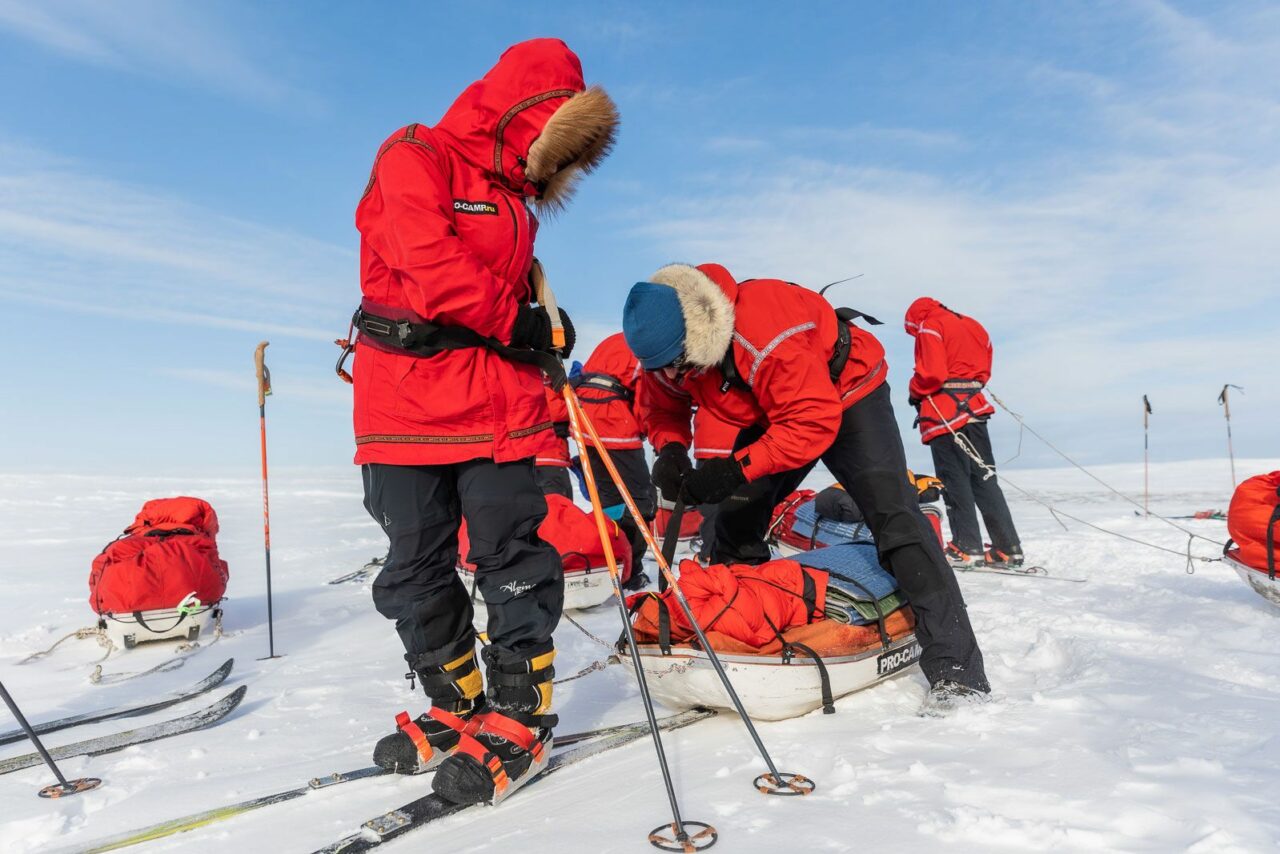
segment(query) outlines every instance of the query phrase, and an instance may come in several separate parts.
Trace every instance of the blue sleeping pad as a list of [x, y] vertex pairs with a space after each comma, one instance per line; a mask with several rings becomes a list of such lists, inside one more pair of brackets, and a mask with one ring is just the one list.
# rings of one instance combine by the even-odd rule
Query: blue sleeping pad
[[[815, 501], [811, 500], [797, 507], [792, 528], [793, 533], [801, 537], [812, 540], [819, 545], [828, 546], [850, 543], [872, 543], [873, 539], [868, 526], [864, 523], [839, 522], [831, 519], [819, 519], [815, 506]], [[814, 539], [814, 529], [817, 525], [817, 535]]]
[[880, 566], [875, 545], [857, 543], [832, 546], [798, 554], [791, 558], [804, 566], [825, 571], [829, 574], [828, 591], [828, 612], [838, 608], [846, 614], [848, 623], [865, 624], [875, 622], [877, 614], [875, 603], [879, 603], [880, 611], [887, 614], [904, 604], [905, 600], [894, 577]]

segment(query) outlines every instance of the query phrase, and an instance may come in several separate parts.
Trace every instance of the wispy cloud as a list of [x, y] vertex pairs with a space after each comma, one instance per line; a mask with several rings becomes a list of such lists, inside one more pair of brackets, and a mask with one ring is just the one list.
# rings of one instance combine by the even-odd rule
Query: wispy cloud
[[[655, 204], [640, 227], [670, 258], [722, 260], [742, 276], [774, 275], [812, 284], [866, 272], [842, 294], [849, 303], [895, 322], [913, 297], [927, 293], [990, 321], [1001, 347], [999, 384], [1013, 400], [1044, 399], [1046, 378], [1063, 404], [1052, 415], [1065, 431], [1089, 421], [1095, 431], [1134, 392], [1161, 385], [1176, 406], [1189, 405], [1230, 377], [1277, 400], [1253, 335], [1270, 331], [1280, 307], [1280, 206], [1280, 14], [1251, 11], [1213, 28], [1162, 3], [1144, 2], [1123, 11], [1141, 17], [1145, 66], [1122, 77], [1037, 64], [1026, 67], [1028, 83], [1079, 99], [1080, 121], [1096, 122], [1102, 146], [1057, 148], [1049, 141], [1040, 159], [1003, 172], [999, 181], [849, 165], [822, 159], [753, 160], [738, 171], [729, 191], [713, 181], [697, 184], [698, 192]], [[942, 130], [937, 144], [961, 143]]]
[[257, 103], [318, 107], [318, 100], [267, 68], [265, 63], [251, 56], [245, 45], [212, 13], [211, 6], [163, 0], [117, 0], [103, 3], [92, 0], [44, 0], [40, 3], [0, 0], [0, 27], [15, 36], [31, 41], [77, 61], [143, 74], [161, 80], [187, 82]]
[[73, 163], [52, 161], [11, 147], [0, 147], [0, 298], [107, 316], [127, 316], [204, 327], [247, 330], [321, 340], [331, 337], [335, 323], [345, 316], [354, 291], [355, 259], [352, 251], [288, 232], [225, 216], [151, 190], [86, 174]]

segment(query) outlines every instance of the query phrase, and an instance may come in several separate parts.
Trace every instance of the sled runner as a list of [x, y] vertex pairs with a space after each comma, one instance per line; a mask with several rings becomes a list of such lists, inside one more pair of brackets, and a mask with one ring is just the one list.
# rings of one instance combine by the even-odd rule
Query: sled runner
[[[822, 708], [832, 714], [835, 699], [873, 685], [906, 669], [920, 658], [921, 648], [914, 635], [914, 620], [892, 576], [879, 566], [873, 545], [847, 544], [797, 555], [794, 560], [773, 561], [758, 567], [707, 567], [715, 594], [705, 595], [706, 584], [689, 561], [682, 566], [681, 585], [697, 612], [701, 603], [707, 608], [706, 632], [752, 719], [781, 720]], [[632, 598], [640, 662], [654, 697], [675, 710], [704, 706], [729, 710], [731, 705], [705, 651], [682, 637], [679, 618], [649, 593]], [[816, 619], [782, 628], [766, 643], [747, 643], [741, 621], [755, 626], [751, 598], [758, 589], [773, 597], [799, 597], [816, 608]], [[792, 592], [786, 577], [765, 568], [809, 564]], [[778, 622], [776, 603], [763, 602], [763, 624], [769, 632]], [[753, 580], [747, 570], [765, 572], [759, 581]], [[722, 577], [728, 572], [736, 581]]]
[[1280, 607], [1280, 488], [1280, 470], [1269, 474], [1258, 475], [1241, 482], [1234, 493], [1228, 512], [1228, 530], [1230, 537], [1224, 549], [1224, 561], [1256, 592], [1273, 605]]
[[[539, 529], [539, 535], [560, 553], [564, 571], [564, 610], [576, 610], [590, 608], [606, 602], [613, 594], [613, 587], [595, 523], [590, 516], [571, 501], [559, 495], [546, 495], [548, 512]], [[459, 573], [476, 603], [484, 602], [483, 595], [475, 577], [474, 566], [467, 561], [468, 543], [465, 521], [459, 533]], [[630, 576], [631, 548], [626, 534], [614, 523], [611, 530], [612, 547], [621, 568], [624, 584]]]

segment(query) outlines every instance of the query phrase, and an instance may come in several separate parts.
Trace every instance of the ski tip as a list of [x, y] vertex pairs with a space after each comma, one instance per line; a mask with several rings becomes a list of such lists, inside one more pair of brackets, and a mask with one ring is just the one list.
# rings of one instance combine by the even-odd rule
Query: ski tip
[[234, 690], [217, 703], [216, 707], [221, 714], [228, 714], [240, 705], [247, 692], [247, 686], [242, 685]]

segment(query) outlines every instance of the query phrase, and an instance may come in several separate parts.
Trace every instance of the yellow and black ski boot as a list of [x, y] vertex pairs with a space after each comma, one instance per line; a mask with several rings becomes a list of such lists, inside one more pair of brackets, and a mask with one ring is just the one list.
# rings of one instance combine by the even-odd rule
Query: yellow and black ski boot
[[433, 706], [415, 720], [405, 711], [396, 716], [397, 731], [380, 739], [374, 749], [373, 763], [399, 774], [418, 774], [435, 768], [456, 748], [462, 735], [477, 727], [476, 717], [484, 708], [483, 684], [473, 648], [459, 654], [456, 648], [443, 654], [410, 654], [405, 656], [411, 668], [406, 678], [420, 681]]

